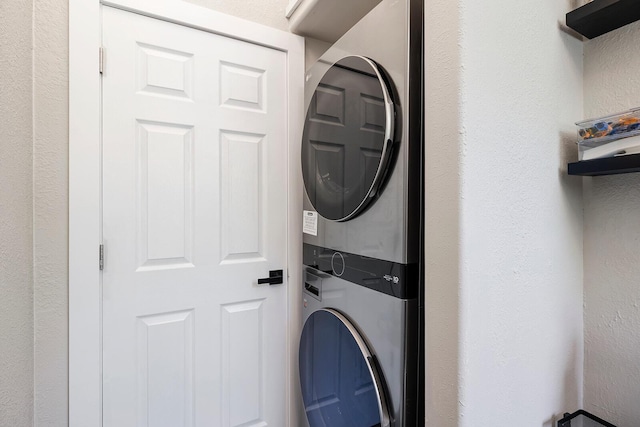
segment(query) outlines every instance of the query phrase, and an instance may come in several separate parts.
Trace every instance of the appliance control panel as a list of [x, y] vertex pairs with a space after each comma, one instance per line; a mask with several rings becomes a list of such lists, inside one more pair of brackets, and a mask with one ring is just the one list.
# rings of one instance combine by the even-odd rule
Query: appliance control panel
[[[317, 271], [319, 275], [329, 275], [390, 295], [404, 299], [416, 298], [418, 294], [419, 272], [417, 264], [402, 264], [316, 246], [305, 243], [303, 247], [303, 264]], [[307, 273], [305, 280], [305, 291], [321, 299], [321, 280], [315, 280]], [[319, 287], [314, 283], [320, 283]]]

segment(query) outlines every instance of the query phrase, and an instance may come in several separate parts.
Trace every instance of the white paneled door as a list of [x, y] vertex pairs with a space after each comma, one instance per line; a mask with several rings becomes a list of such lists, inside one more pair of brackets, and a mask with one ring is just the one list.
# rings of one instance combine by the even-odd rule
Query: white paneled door
[[[286, 53], [112, 8], [103, 7], [103, 45], [106, 53], [103, 80], [103, 240], [106, 248], [103, 276], [103, 426], [108, 427], [172, 427], [193, 426], [232, 427], [285, 426], [286, 324], [287, 118]], [[283, 285], [258, 285], [258, 279], [269, 276], [269, 270], [284, 270]]]

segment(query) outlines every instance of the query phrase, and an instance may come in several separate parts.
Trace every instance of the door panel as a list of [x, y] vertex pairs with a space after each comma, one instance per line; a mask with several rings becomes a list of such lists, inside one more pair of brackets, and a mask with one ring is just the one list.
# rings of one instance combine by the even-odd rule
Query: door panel
[[193, 54], [189, 52], [184, 52], [138, 42], [137, 47], [137, 54], [139, 77], [138, 90], [143, 93], [170, 96], [192, 100], [194, 82], [193, 65]]
[[[261, 189], [261, 171], [264, 167], [263, 162], [264, 156], [262, 152], [266, 143], [264, 135], [233, 133], [225, 131], [221, 135], [221, 146], [222, 156], [221, 163], [222, 171], [221, 175], [222, 197], [221, 209], [222, 217], [222, 257], [223, 263], [264, 259], [263, 238], [263, 232], [265, 227], [264, 218], [261, 214], [265, 202]], [[247, 163], [257, 166], [251, 169], [246, 168]]]
[[180, 312], [145, 316], [137, 318], [137, 357], [139, 361], [138, 382], [141, 388], [138, 392], [138, 410], [142, 418], [138, 423], [145, 425], [192, 426], [195, 406], [193, 397], [194, 379], [194, 366], [193, 342], [194, 336], [193, 309]]
[[153, 269], [182, 266], [192, 266], [193, 250], [193, 138], [193, 127], [137, 121], [138, 150], [138, 174], [137, 179], [141, 188], [137, 196], [139, 201], [139, 228], [140, 268]]
[[264, 76], [265, 70], [245, 66], [240, 64], [221, 62], [221, 99], [223, 107], [232, 108], [244, 108], [257, 111], [264, 111], [264, 99], [265, 95], [264, 80]]
[[264, 338], [261, 328], [263, 317], [263, 300], [253, 301], [224, 305], [222, 314], [223, 388], [223, 405], [222, 409], [223, 417], [223, 426], [239, 426], [260, 424], [263, 419], [263, 410], [264, 396], [262, 392], [261, 381], [263, 374], [264, 351], [262, 343]]
[[269, 276], [269, 270], [286, 269], [287, 139], [286, 70], [286, 55], [282, 52], [103, 6], [103, 44], [108, 54], [103, 79], [103, 238], [105, 245], [105, 269], [103, 273], [103, 423], [104, 427], [151, 426], [275, 426], [285, 426], [286, 312], [286, 284], [275, 286], [257, 285], [257, 278]]

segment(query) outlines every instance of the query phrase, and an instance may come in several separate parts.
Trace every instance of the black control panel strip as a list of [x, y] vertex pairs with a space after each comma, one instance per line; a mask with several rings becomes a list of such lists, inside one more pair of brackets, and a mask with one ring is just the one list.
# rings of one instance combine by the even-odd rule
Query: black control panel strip
[[418, 297], [419, 285], [419, 269], [417, 264], [402, 264], [329, 249], [303, 243], [303, 261], [304, 265], [345, 280], [401, 299], [413, 299]]

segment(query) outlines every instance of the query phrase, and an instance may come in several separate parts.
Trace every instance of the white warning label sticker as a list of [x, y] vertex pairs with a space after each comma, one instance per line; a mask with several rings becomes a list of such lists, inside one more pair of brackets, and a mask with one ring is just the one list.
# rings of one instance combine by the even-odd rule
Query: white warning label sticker
[[309, 234], [317, 237], [318, 216], [317, 212], [304, 210], [303, 213], [303, 233]]

